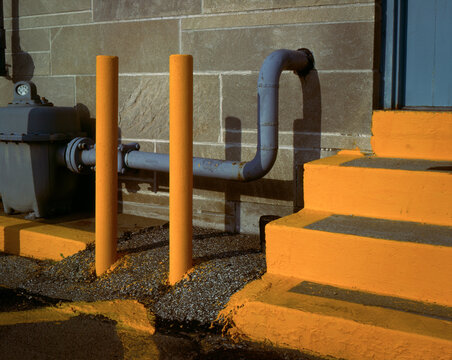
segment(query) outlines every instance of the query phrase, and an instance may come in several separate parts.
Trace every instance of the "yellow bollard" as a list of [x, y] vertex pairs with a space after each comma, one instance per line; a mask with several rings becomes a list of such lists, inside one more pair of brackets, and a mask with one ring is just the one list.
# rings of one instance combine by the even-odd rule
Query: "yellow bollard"
[[169, 222], [170, 245], [169, 270], [169, 283], [174, 286], [192, 266], [192, 198], [193, 176], [193, 100], [193, 58], [189, 55], [170, 55], [169, 98], [170, 109], [169, 113], [170, 131], [170, 160], [169, 187], [170, 191], [169, 208], [170, 213]]
[[96, 272], [98, 276], [105, 272], [116, 261], [117, 239], [117, 157], [118, 135], [118, 56], [97, 56], [96, 85], [96, 143], [95, 206], [95, 238]]

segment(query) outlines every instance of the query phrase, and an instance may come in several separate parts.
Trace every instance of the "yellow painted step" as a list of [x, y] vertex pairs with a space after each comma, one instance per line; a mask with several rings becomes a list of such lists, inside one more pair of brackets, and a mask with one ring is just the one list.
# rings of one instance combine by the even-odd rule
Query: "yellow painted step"
[[304, 209], [298, 213], [290, 215], [272, 222], [266, 226], [266, 256], [268, 273], [300, 278], [311, 281], [381, 294], [452, 306], [452, 227], [448, 227], [369, 218], [355, 217]]
[[372, 148], [376, 155], [384, 157], [419, 158], [445, 160], [452, 160], [452, 148], [451, 144], [452, 134], [452, 112], [403, 111], [374, 111], [372, 121], [372, 130], [373, 136], [371, 140]]
[[[262, 279], [254, 281], [233, 296], [221, 315], [233, 326], [230, 330], [231, 335], [263, 342], [270, 342], [276, 346], [292, 348], [318, 355], [353, 360], [411, 360], [448, 360], [452, 358], [452, 322], [449, 317], [441, 318], [379, 306], [341, 300], [314, 295], [303, 294], [296, 291], [304, 281], [297, 278], [266, 274]], [[450, 315], [450, 308], [440, 308], [446, 315]]]
[[452, 225], [452, 161], [433, 161], [417, 159], [399, 159], [362, 156], [358, 153], [348, 152], [342, 152], [337, 155], [305, 164], [304, 179], [304, 193], [305, 207], [317, 210], [405, 221], [415, 221], [441, 225]]
[[[22, 218], [24, 216], [12, 216], [0, 215], [0, 251], [11, 254], [42, 259], [47, 259], [59, 261], [84, 249], [95, 240], [95, 227], [94, 218], [89, 216], [81, 217], [78, 215], [70, 216], [49, 220], [40, 219], [34, 220], [26, 220]], [[118, 237], [127, 231], [135, 231], [145, 227], [158, 226], [166, 223], [166, 221], [146, 218], [125, 214], [118, 214]]]

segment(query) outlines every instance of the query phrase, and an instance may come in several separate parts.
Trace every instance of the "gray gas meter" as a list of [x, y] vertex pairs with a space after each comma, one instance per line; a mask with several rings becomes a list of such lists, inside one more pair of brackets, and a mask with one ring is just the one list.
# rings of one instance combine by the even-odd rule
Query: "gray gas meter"
[[72, 138], [83, 135], [80, 131], [80, 125], [75, 109], [70, 107], [57, 107], [38, 96], [35, 84], [31, 82], [19, 82], [14, 85], [14, 94], [12, 103], [5, 107], [0, 108], [0, 192], [5, 213], [10, 214], [15, 211], [31, 213], [37, 217], [46, 217], [70, 211], [77, 179], [75, 174], [71, 173], [66, 167], [59, 167], [57, 159], [61, 148], [65, 146]]

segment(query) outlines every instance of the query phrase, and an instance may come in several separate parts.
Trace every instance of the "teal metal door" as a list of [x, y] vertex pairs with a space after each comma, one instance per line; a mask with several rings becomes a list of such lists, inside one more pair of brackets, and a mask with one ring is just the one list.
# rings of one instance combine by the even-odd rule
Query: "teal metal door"
[[452, 0], [385, 0], [383, 4], [383, 51], [382, 104], [384, 108], [432, 108], [436, 109], [447, 108], [452, 109]]

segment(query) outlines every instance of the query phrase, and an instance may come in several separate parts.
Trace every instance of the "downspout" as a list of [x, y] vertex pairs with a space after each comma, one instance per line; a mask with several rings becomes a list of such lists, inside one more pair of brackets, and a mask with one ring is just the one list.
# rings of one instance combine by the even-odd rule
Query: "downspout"
[[[260, 70], [258, 82], [258, 117], [257, 122], [258, 140], [256, 156], [250, 161], [245, 162], [200, 158], [193, 158], [193, 175], [212, 178], [241, 181], [246, 182], [258, 179], [266, 175], [272, 167], [277, 157], [278, 145], [278, 104], [279, 80], [282, 70], [295, 70], [299, 76], [305, 75], [313, 68], [314, 64], [312, 53], [308, 49], [290, 50], [282, 49], [273, 52], [266, 58]], [[169, 172], [169, 155], [136, 151], [132, 151], [125, 154], [125, 164], [128, 168]]]

